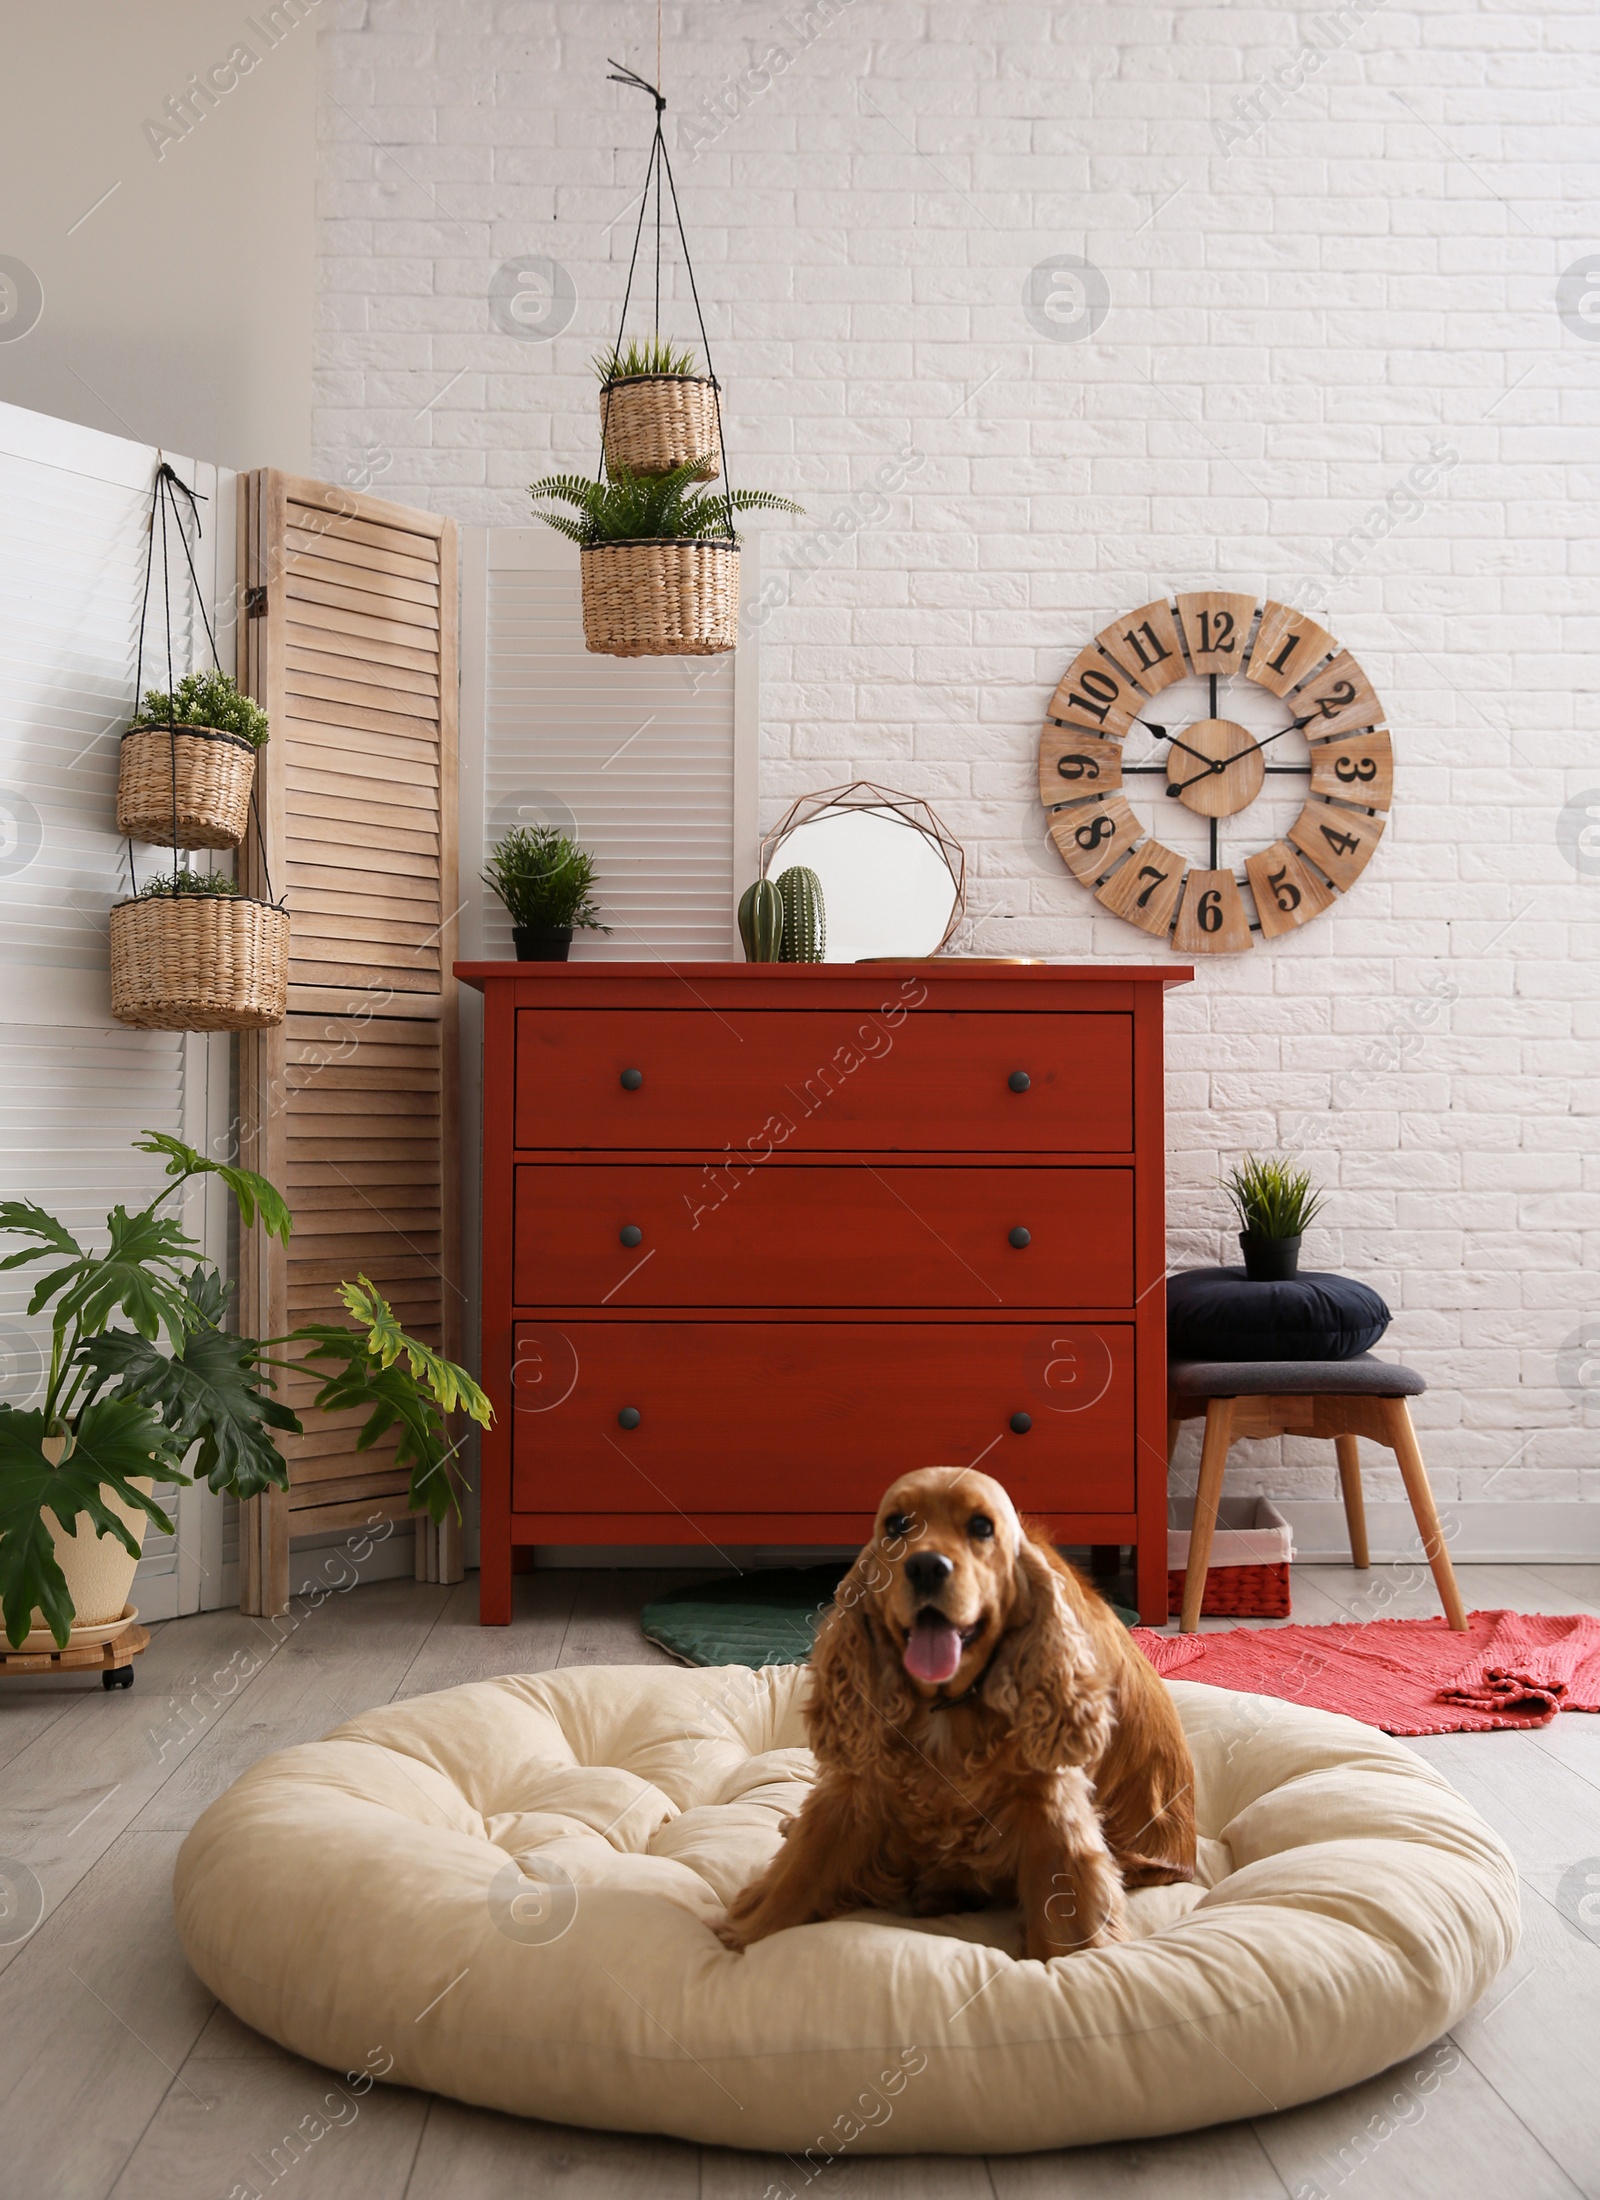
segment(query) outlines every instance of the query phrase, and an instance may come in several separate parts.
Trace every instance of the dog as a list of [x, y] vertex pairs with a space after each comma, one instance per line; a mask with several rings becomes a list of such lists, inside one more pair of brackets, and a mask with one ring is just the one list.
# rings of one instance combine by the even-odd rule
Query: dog
[[881, 1500], [871, 1539], [845, 1577], [816, 1637], [806, 1721], [819, 1777], [770, 1866], [733, 1900], [719, 1936], [736, 1951], [784, 1929], [869, 1906], [927, 1916], [992, 1904], [1021, 1903], [1027, 1957], [1047, 1961], [1125, 1939], [1124, 1889], [1193, 1879], [1196, 1854], [1192, 1762], [1170, 1695], [1109, 1607], [1017, 1512], [1001, 1484], [971, 1470], [939, 1467], [902, 1475]]

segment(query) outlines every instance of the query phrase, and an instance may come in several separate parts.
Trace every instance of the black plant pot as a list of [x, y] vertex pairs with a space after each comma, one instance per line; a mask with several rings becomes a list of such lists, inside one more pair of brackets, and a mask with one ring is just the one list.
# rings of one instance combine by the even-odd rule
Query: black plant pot
[[546, 928], [518, 927], [512, 928], [516, 958], [520, 961], [567, 961], [574, 930], [572, 926]]
[[1277, 1238], [1258, 1237], [1241, 1233], [1239, 1239], [1248, 1279], [1255, 1281], [1279, 1281], [1293, 1279], [1297, 1273], [1301, 1239], [1299, 1235]]

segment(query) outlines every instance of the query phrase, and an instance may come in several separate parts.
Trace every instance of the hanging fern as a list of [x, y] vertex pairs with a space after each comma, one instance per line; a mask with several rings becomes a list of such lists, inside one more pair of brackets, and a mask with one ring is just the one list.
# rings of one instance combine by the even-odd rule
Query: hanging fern
[[[584, 548], [608, 542], [691, 539], [732, 533], [731, 514], [736, 511], [779, 510], [800, 513], [804, 507], [774, 493], [750, 490], [691, 493], [691, 484], [714, 454], [704, 454], [663, 475], [644, 477], [617, 466], [604, 481], [573, 475], [547, 477], [529, 486], [538, 517]], [[583, 516], [576, 518], [537, 508], [539, 499], [566, 502]]]
[[602, 385], [615, 381], [645, 377], [695, 377], [698, 373], [697, 356], [692, 348], [678, 348], [657, 335], [647, 340], [631, 339], [624, 350], [619, 344], [596, 356], [591, 364]]

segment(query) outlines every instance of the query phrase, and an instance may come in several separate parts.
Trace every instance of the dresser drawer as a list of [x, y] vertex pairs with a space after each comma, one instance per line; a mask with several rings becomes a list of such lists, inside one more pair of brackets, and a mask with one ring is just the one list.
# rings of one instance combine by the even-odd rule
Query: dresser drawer
[[[810, 1165], [781, 1160], [718, 1167], [656, 1162], [520, 1163], [515, 1172], [513, 1299], [518, 1306], [886, 1308], [1117, 1308], [1133, 1303], [1133, 1175], [1131, 1169], [903, 1166], [892, 1162]], [[1012, 1245], [1011, 1232], [1026, 1230], [1027, 1244]]]
[[[512, 1511], [563, 1513], [871, 1511], [893, 1475], [916, 1465], [982, 1463], [1024, 1509], [1126, 1512], [1134, 1506], [1134, 1327], [1130, 1325], [769, 1322], [552, 1322], [520, 1324], [515, 1333], [512, 1423]], [[1023, 1434], [1009, 1426], [1019, 1412], [1032, 1420]]]
[[774, 1150], [827, 1151], [1129, 1152], [1133, 1145], [1133, 1019], [1124, 1013], [970, 1011], [887, 1008], [883, 1011], [727, 1011], [521, 1009], [517, 1014], [514, 1104], [515, 1140], [518, 1148], [698, 1149], [727, 1147], [762, 1158]]

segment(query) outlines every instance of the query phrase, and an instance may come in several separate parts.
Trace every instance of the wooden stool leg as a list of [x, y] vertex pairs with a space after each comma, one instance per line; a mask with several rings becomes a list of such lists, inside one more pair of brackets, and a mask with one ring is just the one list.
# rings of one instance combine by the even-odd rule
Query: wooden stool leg
[[1358, 1438], [1351, 1433], [1335, 1437], [1336, 1453], [1344, 1508], [1347, 1520], [1352, 1562], [1356, 1568], [1369, 1568], [1369, 1548], [1360, 1470]]
[[1438, 1518], [1430, 1484], [1404, 1397], [1380, 1400], [1389, 1447], [1394, 1451], [1434, 1579], [1451, 1629], [1467, 1632], [1467, 1617]]
[[1228, 1452], [1230, 1448], [1236, 1401], [1232, 1398], [1212, 1398], [1208, 1405], [1180, 1620], [1180, 1632], [1193, 1633], [1198, 1627]]

